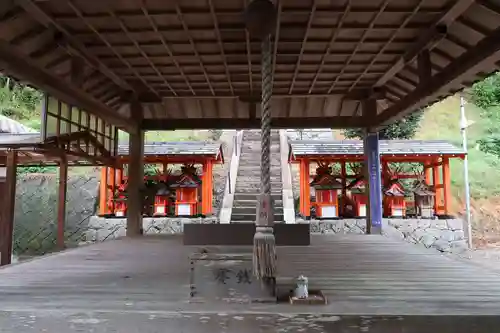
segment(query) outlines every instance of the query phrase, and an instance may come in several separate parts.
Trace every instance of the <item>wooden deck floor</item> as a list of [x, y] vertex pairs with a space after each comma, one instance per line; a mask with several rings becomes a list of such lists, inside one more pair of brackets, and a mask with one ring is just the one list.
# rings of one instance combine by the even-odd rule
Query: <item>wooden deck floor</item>
[[166, 311], [284, 313], [325, 313], [341, 315], [434, 315], [438, 314], [459, 315], [469, 314], [482, 315], [500, 314], [500, 274], [414, 245], [388, 239], [381, 236], [354, 235], [350, 236], [313, 236], [311, 247], [283, 247], [278, 249], [280, 278], [293, 277], [302, 274], [308, 275], [312, 287], [320, 287], [327, 295], [330, 303], [325, 306], [292, 306], [285, 304], [259, 304], [189, 303], [189, 266], [188, 257], [194, 249], [182, 246], [182, 240], [177, 237], [130, 239], [111, 241], [72, 250], [0, 269], [0, 311], [13, 311], [21, 309], [72, 309], [76, 311]]

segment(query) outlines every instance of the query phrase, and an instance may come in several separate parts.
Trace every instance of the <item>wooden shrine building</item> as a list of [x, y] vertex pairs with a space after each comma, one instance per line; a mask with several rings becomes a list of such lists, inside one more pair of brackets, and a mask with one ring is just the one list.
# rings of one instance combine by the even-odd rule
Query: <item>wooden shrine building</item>
[[[177, 198], [175, 202], [175, 215], [191, 216], [196, 215], [212, 215], [213, 170], [214, 164], [225, 163], [221, 143], [199, 142], [149, 142], [144, 145], [144, 156], [143, 161], [144, 165], [153, 166], [153, 174], [145, 175], [144, 180], [145, 185], [153, 189], [154, 203], [151, 199], [150, 206], [154, 205], [154, 208], [147, 207], [144, 215], [166, 216], [170, 214], [168, 198], [162, 199], [171, 189], [176, 188], [175, 194]], [[128, 181], [128, 164], [130, 160], [128, 145], [119, 144], [118, 149], [117, 162], [116, 167], [104, 167], [101, 172], [99, 215], [105, 215], [126, 216], [126, 189]], [[190, 204], [189, 213], [178, 214], [178, 210], [185, 206], [182, 204]], [[195, 183], [186, 184], [186, 177], [191, 179], [196, 178], [196, 182], [200, 182], [199, 186], [193, 186]], [[190, 175], [183, 170], [191, 170], [190, 166], [200, 166], [200, 171], [195, 167]], [[182, 165], [181, 169], [173, 174], [172, 167]], [[182, 190], [188, 187], [193, 188], [194, 192], [188, 189]], [[187, 195], [190, 199], [184, 199]], [[162, 184], [165, 188], [160, 189]]]
[[[457, 158], [464, 158], [465, 154], [463, 150], [445, 141], [393, 140], [380, 140], [381, 185], [378, 189], [383, 195], [383, 210], [385, 216], [405, 216], [407, 204], [404, 197], [431, 198], [433, 202], [433, 211], [435, 215], [449, 215], [451, 195], [450, 188], [450, 159]], [[299, 178], [300, 198], [299, 211], [301, 216], [311, 217], [311, 206], [317, 206], [318, 197], [316, 189], [315, 202], [311, 203], [311, 185], [315, 184], [315, 179], [323, 175], [325, 169], [330, 170], [328, 177], [341, 184], [338, 195], [329, 203], [336, 206], [338, 201], [340, 206], [339, 211], [345, 213], [349, 205], [354, 216], [365, 216], [367, 200], [366, 187], [366, 169], [364, 165], [363, 141], [347, 140], [330, 141], [308, 140], [290, 141], [289, 162], [299, 164]], [[406, 190], [401, 182], [409, 180], [410, 188]], [[320, 205], [325, 205], [322, 194], [319, 199]], [[311, 174], [311, 169], [314, 164], [318, 167]], [[422, 191], [424, 183], [426, 191]], [[419, 204], [424, 204], [422, 199]]]
[[[382, 203], [378, 130], [403, 116], [460, 91], [474, 82], [497, 70], [500, 62], [500, 6], [493, 0], [373, 1], [368, 0], [314, 1], [274, 1], [268, 15], [254, 15], [246, 26], [243, 14], [254, 1], [160, 1], [17, 0], [0, 2], [0, 68], [2, 73], [43, 91], [41, 139], [29, 145], [13, 145], [0, 163], [7, 166], [7, 188], [14, 189], [17, 158], [26, 159], [19, 149], [29, 150], [33, 153], [45, 152], [60, 163], [83, 163], [116, 166], [118, 129], [129, 133], [127, 236], [140, 235], [142, 220], [141, 190], [144, 179], [144, 132], [150, 130], [196, 129], [294, 128], [362, 128], [366, 130], [364, 144], [358, 143], [358, 160], [366, 158], [370, 233], [381, 233]], [[11, 237], [13, 216], [5, 212], [1, 221], [0, 245], [9, 247], [7, 239]], [[247, 27], [269, 27], [264, 38], [250, 31]], [[443, 187], [436, 196], [438, 204], [450, 194]], [[435, 164], [446, 165], [446, 155], [442, 161], [432, 162], [428, 170], [437, 175]], [[14, 190], [4, 195], [10, 206], [14, 204]], [[443, 167], [445, 184], [449, 178], [447, 168]], [[308, 215], [307, 199], [302, 213]], [[267, 45], [264, 58], [261, 54], [263, 44]], [[258, 21], [267, 17], [271, 18], [267, 23]], [[446, 210], [442, 203], [436, 210]]]

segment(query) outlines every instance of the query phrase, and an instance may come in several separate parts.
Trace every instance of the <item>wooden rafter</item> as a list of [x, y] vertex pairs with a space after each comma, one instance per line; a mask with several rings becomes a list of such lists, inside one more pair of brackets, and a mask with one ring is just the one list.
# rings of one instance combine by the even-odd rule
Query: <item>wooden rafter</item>
[[[76, 14], [93, 33], [98, 36], [98, 38], [102, 40], [102, 42], [106, 44], [119, 60], [120, 59], [132, 72], [136, 73], [137, 78], [144, 83], [146, 87], [147, 87], [154, 93], [156, 92], [151, 88], [149, 86], [126, 60], [116, 51], [102, 34], [92, 25], [88, 22], [86, 18], [83, 14], [81, 10], [74, 4], [72, 0], [67, 0], [67, 2], [70, 7]], [[135, 91], [127, 82], [126, 84], [127, 90]]]
[[357, 76], [356, 80], [352, 83], [348, 89], [350, 91], [355, 88], [357, 84], [370, 69], [374, 62], [384, 53], [387, 48], [393, 41], [400, 32], [413, 18], [417, 13], [423, 4], [425, 0], [420, 0], [418, 4], [414, 8], [413, 12], [408, 15], [407, 16], [402, 23], [399, 29], [395, 30], [392, 34], [388, 41], [384, 43], [382, 47], [372, 59], [369, 64], [365, 68], [362, 74]]
[[187, 77], [184, 72], [184, 71], [177, 61], [173, 55], [173, 52], [169, 44], [165, 38], [158, 30], [157, 24], [155, 23], [154, 18], [150, 15], [149, 11], [145, 5], [144, 0], [141, 0], [141, 9], [144, 15], [147, 19], [155, 33], [158, 37], [162, 45], [165, 49], [169, 55], [173, 62], [175, 66], [183, 78], [192, 95], [196, 94]]
[[445, 68], [441, 72], [434, 75], [428, 84], [419, 87], [405, 96], [401, 101], [385, 110], [377, 117], [377, 123], [382, 124], [386, 124], [396, 117], [401, 117], [411, 110], [416, 109], [425, 104], [431, 98], [440, 92], [444, 88], [451, 85], [455, 82], [460, 79], [460, 76], [469, 71], [485, 60], [494, 57], [495, 53], [500, 51], [500, 27], [487, 37], [480, 41], [474, 48], [463, 54], [452, 63]]
[[212, 95], [215, 95], [215, 92], [210, 80], [208, 73], [207, 73], [203, 62], [200, 55], [197, 50], [196, 45], [193, 40], [189, 29], [186, 23], [183, 18], [183, 14], [181, 9], [179, 5], [176, 5], [176, 8], [177, 16], [182, 25], [182, 29], [187, 36], [192, 48], [192, 50], [195, 56], [199, 63], [201, 70], [202, 70]]
[[[175, 97], [177, 94], [171, 86], [165, 75], [159, 71], [154, 63], [146, 53], [140, 46], [137, 41], [133, 38], [129, 32], [129, 28], [125, 24], [114, 12], [110, 11], [110, 16], [114, 18], [118, 23], [121, 28], [125, 33], [128, 38], [134, 45], [138, 52], [144, 57], [151, 67], [155, 72], [160, 80], [162, 80], [167, 87], [173, 94]], [[147, 81], [141, 75], [140, 77], [147, 87], [148, 86]], [[150, 88], [155, 92], [157, 93], [156, 89]]]
[[326, 61], [327, 56], [331, 53], [331, 48], [334, 44], [343, 26], [345, 20], [351, 11], [351, 0], [348, 0], [347, 3], [346, 8], [344, 9], [336, 27], [325, 51], [321, 59], [320, 64], [316, 73], [309, 88], [308, 93], [310, 94], [313, 90], [316, 83]]
[[290, 85], [289, 92], [287, 93], [292, 94], [296, 79], [298, 73], [300, 69], [300, 65], [309, 34], [314, 17], [316, 9], [317, 1], [315, 0], [311, 0], [313, 1], [311, 10], [309, 14], [309, 17], [307, 25], [305, 31], [303, 39], [301, 43], [301, 45], [294, 71]]
[[208, 0], [211, 16], [214, 24], [214, 28], [217, 38], [217, 40], [221, 54], [221, 56], [225, 70], [226, 77], [231, 93], [234, 94], [234, 91], [233, 86], [231, 82], [231, 75], [228, 67], [225, 53], [221, 35], [220, 31], [218, 27], [219, 23], [218, 22], [213, 3], [213, 0]]
[[364, 40], [372, 29], [374, 28], [376, 22], [387, 6], [391, 0], [384, 0], [384, 1], [369, 23], [368, 28], [365, 29], [359, 41], [356, 45], [343, 67], [341, 72], [335, 79], [327, 92], [329, 93], [336, 88], [335, 87], [344, 73], [345, 69], [351, 62], [354, 57], [359, 51], [360, 46], [362, 45]]
[[[282, 7], [282, 2], [281, 0], [277, 0], [277, 5], [276, 3], [277, 8], [276, 21], [276, 27], [274, 37], [273, 51], [272, 68], [272, 85], [274, 88], [274, 82], [276, 70], [276, 63], [280, 38], [280, 27], [281, 23]], [[248, 43], [247, 47], [250, 51], [249, 39], [247, 39]], [[245, 6], [246, 8], [246, 3]], [[250, 57], [250, 52], [249, 55]]]
[[73, 105], [78, 105], [82, 108], [91, 112], [107, 121], [125, 129], [130, 129], [130, 123], [120, 116], [110, 108], [79, 88], [68, 82], [65, 82], [52, 76], [48, 73], [38, 67], [19, 53], [15, 53], [11, 47], [4, 42], [0, 41], [0, 66], [6, 69], [6, 72], [18, 78], [23, 79], [42, 89], [52, 95], [64, 101]]
[[443, 38], [445, 37], [447, 30], [447, 26], [451, 24], [451, 23], [470, 7], [474, 0], [460, 0], [455, 2], [451, 8], [443, 13], [440, 17], [432, 26], [422, 33], [418, 41], [411, 47], [407, 51], [394, 65], [390, 67], [389, 71], [376, 82], [374, 86], [380, 86], [384, 84], [394, 76], [398, 72], [415, 59], [420, 51], [425, 48], [430, 49], [435, 45]]
[[[130, 89], [126, 82], [121, 79], [98, 59], [86, 52], [84, 46], [72, 37], [72, 34], [38, 6], [36, 3], [31, 0], [16, 0], [16, 3], [20, 6], [27, 12], [39, 21], [43, 25], [48, 28], [54, 27], [64, 35], [65, 39], [62, 43], [67, 44], [87, 61], [90, 65], [95, 67], [119, 86], [123, 89]], [[66, 48], [66, 45], [62, 46]]]

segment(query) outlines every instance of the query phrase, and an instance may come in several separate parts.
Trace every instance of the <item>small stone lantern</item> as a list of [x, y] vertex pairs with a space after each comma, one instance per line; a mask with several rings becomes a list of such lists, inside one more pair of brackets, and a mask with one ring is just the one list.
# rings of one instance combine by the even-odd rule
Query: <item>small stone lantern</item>
[[309, 295], [308, 290], [308, 278], [302, 275], [301, 275], [297, 278], [296, 283], [297, 281], [297, 286], [295, 290], [295, 297], [299, 299], [304, 299], [308, 298]]

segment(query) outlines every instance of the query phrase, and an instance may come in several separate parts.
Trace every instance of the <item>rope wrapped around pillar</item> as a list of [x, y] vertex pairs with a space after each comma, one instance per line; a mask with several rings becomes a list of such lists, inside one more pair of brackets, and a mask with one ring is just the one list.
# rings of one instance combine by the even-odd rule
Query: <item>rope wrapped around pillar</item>
[[256, 232], [254, 236], [253, 259], [253, 267], [254, 275], [259, 279], [273, 279], [276, 275], [276, 254], [275, 237], [273, 233], [273, 213], [271, 191], [270, 162], [271, 111], [270, 105], [270, 101], [272, 93], [272, 61], [270, 36], [269, 35], [262, 40], [262, 87], [261, 110], [261, 188], [256, 225]]
[[261, 99], [261, 174], [260, 191], [257, 210], [256, 227], [256, 232], [254, 236], [253, 257], [253, 272], [256, 278], [261, 280], [264, 284], [271, 287], [274, 286], [276, 271], [276, 252], [275, 237], [273, 233], [273, 215], [271, 191], [270, 162], [271, 111], [271, 107], [270, 102], [272, 94], [273, 85], [272, 80], [272, 66], [271, 33], [274, 28], [276, 15], [276, 11], [272, 2], [268, 0], [253, 0], [248, 7], [245, 14], [246, 24], [248, 30], [251, 35], [262, 40], [262, 55], [261, 72], [262, 76]]

